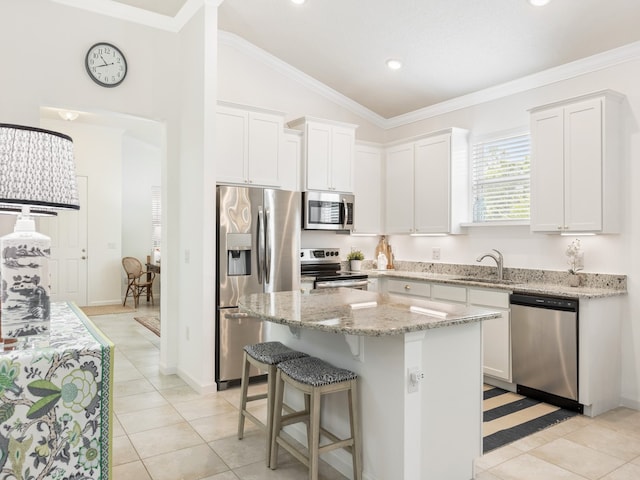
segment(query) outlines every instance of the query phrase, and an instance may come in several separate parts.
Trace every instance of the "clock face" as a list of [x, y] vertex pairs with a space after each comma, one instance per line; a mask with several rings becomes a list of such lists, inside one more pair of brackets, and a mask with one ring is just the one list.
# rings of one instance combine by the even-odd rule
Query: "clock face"
[[107, 43], [97, 43], [88, 50], [85, 61], [86, 70], [91, 78], [100, 85], [106, 87], [114, 87], [120, 84], [125, 78], [127, 71], [127, 65], [125, 57], [117, 47]]

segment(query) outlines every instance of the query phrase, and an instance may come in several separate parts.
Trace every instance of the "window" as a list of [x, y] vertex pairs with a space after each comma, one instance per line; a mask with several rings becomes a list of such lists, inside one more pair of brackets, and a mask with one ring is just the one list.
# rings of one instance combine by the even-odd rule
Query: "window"
[[496, 222], [518, 220], [529, 220], [530, 213], [530, 134], [521, 134], [473, 144], [472, 153], [472, 179], [473, 223]]

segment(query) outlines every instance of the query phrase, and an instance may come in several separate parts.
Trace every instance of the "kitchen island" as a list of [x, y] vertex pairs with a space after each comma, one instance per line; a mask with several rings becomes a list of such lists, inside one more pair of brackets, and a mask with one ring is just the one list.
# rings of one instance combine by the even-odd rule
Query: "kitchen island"
[[[248, 315], [266, 321], [266, 337], [353, 371], [359, 374], [363, 441], [363, 471], [365, 479], [378, 480], [394, 479], [415, 480], [421, 479], [456, 480], [473, 478], [473, 463], [482, 453], [482, 360], [481, 321], [498, 317], [498, 312], [480, 308], [349, 289], [327, 289], [310, 293], [288, 292], [249, 295], [240, 299], [240, 309]], [[323, 424], [339, 435], [348, 436], [348, 423], [342, 398], [335, 394], [323, 404]], [[346, 476], [350, 476], [352, 458], [343, 451], [335, 451], [322, 457]], [[289, 432], [304, 442], [304, 429]], [[302, 404], [301, 397], [286, 399], [296, 407]]]

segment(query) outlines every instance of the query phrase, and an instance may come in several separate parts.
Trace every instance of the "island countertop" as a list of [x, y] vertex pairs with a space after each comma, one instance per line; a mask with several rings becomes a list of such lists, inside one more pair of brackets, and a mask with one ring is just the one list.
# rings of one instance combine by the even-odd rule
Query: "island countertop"
[[380, 293], [344, 288], [314, 290], [310, 293], [295, 291], [247, 295], [239, 299], [240, 312], [265, 320], [284, 325], [344, 334], [371, 336], [388, 336], [481, 321], [500, 317], [500, 313], [492, 310], [458, 304], [431, 301], [384, 293]]

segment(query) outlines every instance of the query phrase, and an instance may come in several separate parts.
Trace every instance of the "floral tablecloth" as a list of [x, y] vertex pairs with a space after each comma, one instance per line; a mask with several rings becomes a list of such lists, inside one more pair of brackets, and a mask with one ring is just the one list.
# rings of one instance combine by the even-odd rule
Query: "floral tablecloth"
[[52, 303], [51, 308], [50, 342], [48, 347], [12, 350], [0, 352], [0, 480], [109, 480], [111, 471], [113, 355], [114, 346], [73, 303]]

